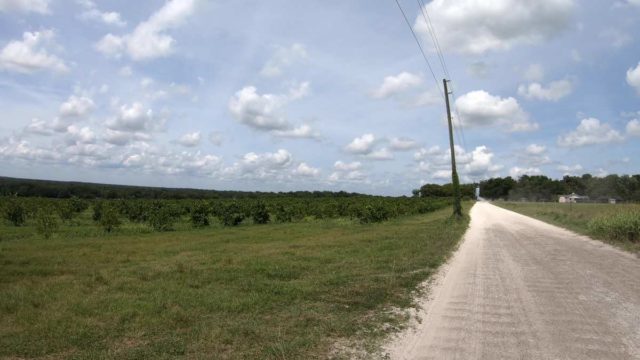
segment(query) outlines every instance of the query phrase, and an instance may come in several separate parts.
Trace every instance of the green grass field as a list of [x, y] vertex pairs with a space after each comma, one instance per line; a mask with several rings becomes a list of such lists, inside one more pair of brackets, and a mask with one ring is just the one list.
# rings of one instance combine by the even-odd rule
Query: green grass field
[[315, 220], [284, 224], [250, 225], [228, 228], [217, 225], [195, 231], [185, 223], [176, 225], [176, 232], [155, 233], [140, 225], [126, 224], [114, 234], [105, 234], [91, 222], [89, 212], [63, 226], [49, 241], [37, 236], [32, 226], [15, 227], [3, 222], [0, 230], [0, 358], [93, 359], [201, 358], [206, 359], [307, 359], [332, 357], [335, 342], [373, 346], [389, 330], [384, 324], [400, 325], [404, 315], [393, 309], [413, 307], [412, 292], [440, 266], [456, 246], [468, 224], [468, 219], [458, 222], [449, 219], [450, 208], [427, 214], [400, 218], [377, 224], [363, 225], [347, 219]]
[[576, 204], [544, 203], [498, 202], [494, 202], [494, 204], [528, 216], [536, 218], [609, 243], [625, 250], [632, 252], [640, 253], [640, 204], [602, 204], [580, 203]]

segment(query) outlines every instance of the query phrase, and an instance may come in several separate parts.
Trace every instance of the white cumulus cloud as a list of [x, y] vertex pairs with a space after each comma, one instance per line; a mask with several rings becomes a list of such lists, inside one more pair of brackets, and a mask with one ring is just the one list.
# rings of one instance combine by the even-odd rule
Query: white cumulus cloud
[[110, 34], [105, 35], [96, 45], [97, 50], [107, 55], [117, 57], [125, 53], [132, 59], [136, 61], [148, 60], [160, 57], [166, 57], [174, 52], [175, 43], [175, 39], [166, 33], [166, 31], [178, 27], [184, 23], [188, 17], [192, 15], [195, 9], [195, 0], [170, 0], [164, 4], [164, 6], [154, 13], [145, 21], [138, 24], [132, 33], [121, 36]]
[[357, 183], [361, 182], [366, 181], [366, 174], [360, 170], [362, 170], [362, 164], [359, 162], [351, 162], [349, 163], [339, 160], [334, 163], [334, 171], [328, 178], [329, 182], [348, 182]]
[[538, 124], [530, 121], [529, 116], [520, 106], [517, 100], [513, 97], [503, 98], [492, 95], [485, 91], [480, 90], [467, 93], [456, 99], [456, 105], [459, 111], [461, 119], [456, 121], [461, 121], [464, 126], [474, 127], [477, 126], [493, 126], [498, 125], [510, 132], [527, 131], [537, 130]]
[[540, 155], [546, 152], [546, 150], [547, 150], [545, 146], [534, 144], [530, 144], [526, 149], [526, 153], [529, 155]]
[[0, 0], [0, 12], [33, 12], [43, 14], [49, 13], [49, 6], [50, 0]]
[[59, 113], [61, 117], [83, 117], [91, 112], [95, 105], [92, 99], [85, 96], [81, 96], [71, 95], [67, 101], [62, 104], [59, 109]]
[[518, 94], [528, 99], [548, 101], [557, 101], [569, 95], [573, 90], [573, 86], [570, 80], [559, 80], [550, 82], [546, 87], [539, 83], [535, 82], [528, 85], [520, 85], [518, 88]]
[[535, 167], [523, 168], [519, 167], [515, 166], [517, 167], [512, 167], [509, 172], [509, 174], [512, 178], [516, 179], [524, 175], [538, 175], [542, 174], [541, 170], [539, 168]]
[[376, 89], [371, 94], [372, 98], [381, 99], [388, 98], [416, 87], [422, 83], [422, 78], [418, 75], [407, 72], [402, 72], [395, 76], [389, 76], [385, 77], [382, 84]]
[[627, 73], [626, 74], [626, 80], [629, 85], [634, 88], [635, 88], [639, 95], [640, 95], [640, 61], [637, 66], [638, 67], [628, 69]]
[[393, 160], [394, 156], [392, 152], [387, 148], [382, 148], [372, 151], [365, 155], [366, 158], [372, 160], [380, 161]]
[[299, 164], [297, 168], [293, 170], [293, 174], [296, 175], [306, 177], [316, 177], [321, 174], [320, 173], [320, 169], [312, 167], [303, 162]]
[[601, 123], [599, 119], [593, 118], [586, 118], [581, 121], [576, 130], [558, 138], [558, 145], [565, 147], [578, 147], [597, 144], [604, 144], [617, 142], [621, 142], [624, 138], [617, 130], [611, 128], [609, 124], [605, 123]]
[[300, 126], [284, 130], [275, 130], [271, 132], [274, 136], [279, 137], [285, 138], [300, 139], [320, 139], [320, 134], [314, 130], [310, 125], [306, 124], [299, 125]]
[[289, 168], [294, 163], [290, 152], [284, 149], [280, 149], [273, 153], [259, 153], [251, 152], [244, 155], [240, 160], [224, 170], [224, 173], [232, 178], [247, 178], [264, 179], [269, 178], [276, 179], [285, 177], [285, 170]]
[[[462, 53], [479, 54], [494, 50], [507, 50], [519, 44], [532, 44], [552, 38], [560, 33], [570, 25], [575, 6], [575, 0], [541, 0], [533, 1], [511, 0], [490, 1], [468, 0], [434, 0], [425, 5], [439, 37], [439, 42], [443, 49]], [[414, 27], [427, 43], [431, 41], [427, 25], [421, 13], [416, 18]]]
[[309, 94], [309, 82], [304, 82], [290, 89], [289, 94], [259, 94], [254, 86], [247, 86], [238, 91], [230, 100], [228, 104], [228, 108], [232, 116], [239, 122], [257, 130], [266, 131], [278, 131], [273, 135], [284, 137], [313, 137], [314, 133], [308, 125], [303, 125], [294, 129], [287, 119], [285, 113], [285, 106], [292, 101], [302, 98]]
[[362, 164], [359, 162], [351, 162], [349, 163], [339, 160], [334, 163], [334, 169], [338, 171], [353, 171], [358, 170], [362, 168]]
[[367, 154], [371, 153], [376, 142], [376, 137], [372, 134], [368, 133], [358, 137], [354, 138], [345, 148], [346, 151], [355, 154]]
[[391, 150], [398, 151], [407, 151], [415, 149], [419, 146], [417, 142], [414, 140], [410, 138], [404, 137], [395, 137], [390, 139], [390, 145]]
[[118, 109], [116, 117], [108, 121], [107, 125], [110, 129], [119, 131], [132, 132], [149, 130], [152, 128], [153, 114], [153, 110], [146, 108], [141, 102], [134, 102], [133, 104], [129, 105], [124, 104]]
[[30, 124], [25, 127], [23, 131], [26, 133], [45, 136], [49, 136], [53, 134], [53, 129], [48, 122], [35, 118], [31, 120]]
[[199, 132], [193, 132], [191, 133], [187, 133], [181, 136], [177, 141], [179, 144], [185, 147], [195, 147], [199, 145], [201, 140], [201, 133]]
[[640, 137], [640, 120], [636, 119], [633, 119], [628, 122], [626, 126], [626, 132], [628, 136], [631, 136]]
[[11, 41], [0, 51], [0, 69], [8, 71], [30, 74], [42, 70], [48, 70], [60, 73], [68, 72], [68, 68], [64, 61], [59, 58], [55, 55], [48, 52], [45, 46], [51, 42], [55, 35], [54, 30], [41, 30], [43, 31], [27, 32], [23, 33], [23, 39]]
[[566, 165], [559, 165], [557, 168], [558, 172], [559, 170], [563, 175], [578, 175], [583, 171], [583, 167], [579, 164], [577, 164], [572, 166]]
[[92, 0], [77, 0], [78, 4], [84, 9], [80, 15], [80, 18], [86, 20], [100, 21], [105, 24], [110, 25], [121, 27], [125, 26], [126, 22], [122, 19], [120, 13], [111, 11], [101, 11], [97, 6]]

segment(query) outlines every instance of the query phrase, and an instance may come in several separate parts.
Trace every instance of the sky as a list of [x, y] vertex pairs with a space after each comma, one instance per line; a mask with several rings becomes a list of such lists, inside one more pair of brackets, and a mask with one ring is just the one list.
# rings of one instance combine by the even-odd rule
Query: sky
[[[399, 0], [409, 26], [395, 1], [227, 0], [92, 0], [0, 0], [0, 176], [137, 185], [254, 191], [341, 190], [384, 195], [407, 195], [425, 183], [444, 183], [450, 180], [450, 157], [442, 79], [450, 79], [458, 170], [464, 183], [500, 176], [545, 175], [555, 178], [588, 173], [598, 176], [640, 173], [640, 1], [518, 0]], [[429, 63], [423, 57], [411, 31], [415, 32]]]

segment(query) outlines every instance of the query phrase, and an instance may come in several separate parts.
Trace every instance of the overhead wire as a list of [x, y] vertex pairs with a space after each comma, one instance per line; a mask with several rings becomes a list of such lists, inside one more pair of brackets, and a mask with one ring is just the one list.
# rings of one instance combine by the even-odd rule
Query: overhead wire
[[442, 52], [435, 32], [435, 28], [434, 28], [425, 5], [422, 0], [416, 0], [420, 9], [427, 28], [432, 40], [442, 67], [443, 71], [447, 78], [450, 78], [449, 72]]
[[406, 15], [406, 14], [398, 0], [395, 0], [396, 3], [403, 16], [403, 17], [413, 36], [415, 41], [418, 46], [423, 57], [439, 91], [438, 92], [444, 101], [444, 96], [439, 84], [439, 82], [422, 46], [411, 24]]
[[[438, 57], [443, 73], [447, 79], [451, 79], [447, 64], [434, 27], [426, 7], [423, 0], [416, 0], [428, 32], [429, 33]], [[431, 74], [436, 84], [439, 93], [444, 101], [443, 91], [440, 87], [439, 82], [425, 52], [423, 47], [399, 1], [400, 0], [395, 0], [395, 1], [417, 44]], [[450, 93], [452, 96], [453, 107], [457, 121], [451, 122], [459, 144], [462, 144], [463, 149], [467, 150], [466, 139], [464, 133], [464, 127], [462, 119], [456, 103], [453, 86], [451, 86]]]

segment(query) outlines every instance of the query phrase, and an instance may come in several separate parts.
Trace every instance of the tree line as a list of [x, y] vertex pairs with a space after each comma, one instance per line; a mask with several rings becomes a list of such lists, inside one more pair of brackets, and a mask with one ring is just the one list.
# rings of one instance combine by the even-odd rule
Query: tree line
[[[573, 193], [589, 197], [591, 201], [607, 202], [611, 197], [623, 201], [640, 202], [640, 175], [610, 175], [603, 177], [597, 177], [590, 174], [585, 174], [581, 176], [565, 176], [561, 179], [552, 179], [543, 175], [524, 175], [515, 180], [511, 176], [491, 178], [478, 183], [461, 185], [461, 192], [464, 197], [473, 197], [476, 186], [480, 186], [480, 197], [488, 199], [499, 199], [517, 201], [521, 200], [534, 201], [558, 201], [559, 196]], [[451, 184], [440, 185], [436, 184], [425, 184], [419, 190], [414, 191], [414, 195], [424, 197], [451, 197], [453, 193]]]
[[61, 224], [71, 227], [80, 225], [89, 214], [95, 224], [103, 229], [106, 233], [110, 233], [124, 224], [145, 224], [153, 231], [174, 231], [174, 225], [187, 222], [197, 229], [208, 226], [214, 221], [224, 226], [237, 226], [241, 224], [256, 225], [272, 222], [285, 223], [312, 220], [345, 218], [358, 221], [363, 224], [378, 223], [397, 217], [429, 213], [447, 206], [451, 203], [449, 199], [435, 199], [400, 197], [385, 197], [299, 198], [289, 197], [253, 199], [254, 198], [201, 200], [195, 199], [165, 200], [143, 199], [120, 199], [116, 200], [94, 199], [90, 200], [74, 197], [67, 199], [55, 199], [36, 197], [0, 197], [0, 214], [5, 222], [16, 227], [32, 226], [45, 238], [49, 238], [57, 232]]
[[180, 188], [171, 188], [140, 186], [117, 185], [62, 181], [40, 180], [0, 177], [0, 196], [36, 197], [66, 199], [74, 197], [82, 199], [177, 199], [205, 199], [260, 198], [284, 197], [291, 198], [325, 198], [366, 196], [366, 195], [341, 191], [337, 192], [323, 191], [264, 192], [227, 191], [215, 190]]

